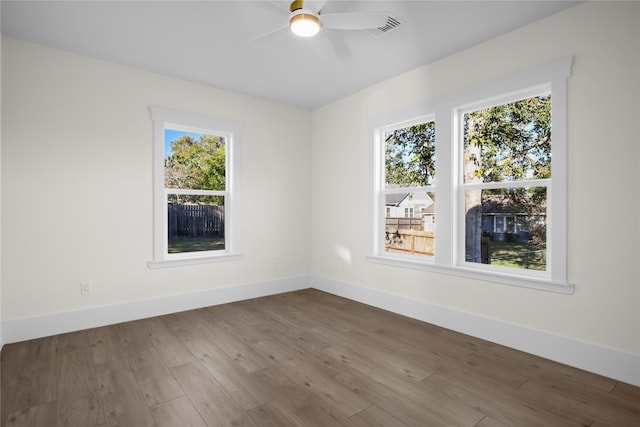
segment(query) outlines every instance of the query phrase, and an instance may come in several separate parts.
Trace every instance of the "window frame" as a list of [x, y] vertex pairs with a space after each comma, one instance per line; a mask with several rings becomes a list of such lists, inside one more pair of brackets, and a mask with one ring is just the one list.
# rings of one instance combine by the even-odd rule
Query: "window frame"
[[[373, 141], [371, 204], [370, 226], [372, 231], [367, 260], [375, 263], [430, 271], [498, 283], [569, 294], [575, 291], [575, 286], [567, 281], [567, 205], [567, 81], [571, 74], [572, 57], [568, 57], [501, 78], [489, 83], [473, 87], [456, 94], [429, 101], [414, 107], [389, 113], [370, 122], [370, 141]], [[527, 180], [524, 186], [522, 182], [493, 183], [489, 186], [524, 187], [535, 186], [536, 181], [543, 182], [547, 190], [547, 271], [537, 271], [472, 263], [464, 261], [464, 191], [469, 185], [463, 185], [462, 155], [463, 151], [463, 112], [472, 111], [474, 106], [481, 108], [541, 94], [546, 91], [551, 93], [553, 134], [551, 164], [552, 178], [543, 180]], [[401, 124], [417, 122], [425, 117], [433, 117], [436, 123], [436, 172], [434, 185], [436, 198], [435, 213], [437, 222], [434, 257], [422, 258], [386, 253], [379, 244], [384, 232], [383, 220], [384, 196], [384, 140], [381, 136], [388, 129], [398, 128]]]
[[[384, 169], [385, 171], [385, 133], [429, 122], [435, 121], [435, 114], [418, 114], [408, 120], [404, 120], [378, 127], [374, 133], [376, 151], [375, 156], [377, 164], [382, 164], [381, 168], [375, 168], [374, 186], [379, 206], [374, 208], [374, 223], [382, 225], [382, 233], [372, 233], [373, 240], [369, 246], [375, 246], [375, 253], [383, 254], [388, 253], [385, 249], [385, 241], [384, 230], [386, 223], [386, 195], [391, 194], [399, 194], [421, 192], [436, 193], [435, 181], [432, 185], [416, 186], [399, 186], [392, 188], [387, 188], [386, 183]], [[411, 261], [414, 257], [410, 255], [400, 254], [396, 254], [393, 258], [404, 259]], [[431, 260], [432, 256], [419, 255], [424, 258]], [[437, 176], [437, 163], [436, 165], [436, 178]], [[403, 211], [406, 214], [406, 206]]]
[[[215, 262], [236, 260], [241, 258], [237, 193], [237, 149], [242, 128], [238, 122], [159, 107], [149, 106], [153, 126], [153, 260], [147, 263], [149, 268], [161, 268]], [[165, 176], [164, 164], [165, 156], [165, 129], [171, 129], [223, 137], [225, 141], [225, 190], [201, 190], [167, 189], [164, 182]], [[167, 206], [169, 194], [210, 195], [219, 195], [224, 197], [225, 232], [225, 249], [221, 250], [186, 252], [168, 254], [168, 227]]]

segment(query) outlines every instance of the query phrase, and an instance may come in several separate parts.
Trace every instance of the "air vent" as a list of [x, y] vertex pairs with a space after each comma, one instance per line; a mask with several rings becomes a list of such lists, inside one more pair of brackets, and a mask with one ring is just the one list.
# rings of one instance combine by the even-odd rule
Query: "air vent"
[[400, 19], [389, 16], [388, 15], [386, 25], [379, 27], [375, 29], [370, 29], [369, 32], [376, 36], [380, 36], [389, 33], [405, 24]]

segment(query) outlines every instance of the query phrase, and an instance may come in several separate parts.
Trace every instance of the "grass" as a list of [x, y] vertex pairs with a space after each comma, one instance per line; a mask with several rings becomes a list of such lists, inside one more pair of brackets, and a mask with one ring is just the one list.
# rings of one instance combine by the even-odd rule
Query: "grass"
[[202, 251], [223, 250], [225, 249], [225, 244], [224, 237], [203, 238], [201, 237], [177, 237], [173, 238], [170, 238], [168, 244], [168, 253], [178, 253]]
[[[489, 246], [490, 264], [524, 269], [545, 270], [546, 263], [544, 251], [525, 243], [489, 241]], [[224, 237], [210, 238], [190, 237], [179, 237], [169, 239], [168, 253], [179, 253], [218, 250], [224, 250], [225, 246]]]
[[489, 250], [490, 264], [525, 269], [542, 270], [543, 272], [546, 268], [546, 252], [544, 248], [538, 248], [526, 243], [489, 241]]

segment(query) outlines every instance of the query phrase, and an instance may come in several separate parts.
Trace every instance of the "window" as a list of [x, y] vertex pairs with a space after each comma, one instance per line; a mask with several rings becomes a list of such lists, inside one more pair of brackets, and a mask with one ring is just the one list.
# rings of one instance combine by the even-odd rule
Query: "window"
[[435, 196], [433, 184], [435, 177], [435, 122], [429, 117], [424, 117], [416, 121], [386, 128], [380, 130], [381, 148], [384, 153], [384, 171], [381, 175], [381, 194], [384, 198], [386, 213], [384, 223], [384, 252], [422, 257], [433, 256], [435, 235], [432, 226], [433, 217], [427, 218], [433, 211]]
[[151, 113], [154, 124], [154, 261], [148, 264], [152, 268], [234, 259], [240, 255], [237, 229], [237, 214], [235, 206], [235, 148], [239, 135], [239, 126], [235, 123], [152, 106]]
[[[524, 98], [493, 100], [492, 105], [481, 104], [459, 109], [461, 155], [460, 200], [464, 199], [464, 220], [460, 228], [464, 230], [464, 262], [512, 268], [547, 271], [547, 188], [551, 181], [551, 115], [552, 97], [548, 91]], [[495, 218], [494, 227], [487, 227], [487, 218]], [[515, 223], [516, 214], [520, 220], [520, 230], [516, 232]]]
[[[568, 58], [508, 77], [500, 81], [394, 114], [372, 124], [374, 147], [373, 153], [372, 233], [370, 261], [435, 271], [503, 283], [568, 293], [573, 291], [573, 286], [566, 281], [566, 81], [570, 74], [572, 59]], [[388, 117], [396, 117], [398, 121], [389, 123]]]

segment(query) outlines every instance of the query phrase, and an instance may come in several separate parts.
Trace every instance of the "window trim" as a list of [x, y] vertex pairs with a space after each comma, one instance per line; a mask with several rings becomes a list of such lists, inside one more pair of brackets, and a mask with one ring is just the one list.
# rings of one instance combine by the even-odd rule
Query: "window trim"
[[[571, 294], [575, 291], [575, 286], [567, 281], [567, 205], [567, 81], [571, 73], [573, 57], [567, 57], [479, 85], [449, 96], [431, 100], [416, 106], [388, 113], [370, 121], [369, 141], [374, 141], [371, 159], [371, 213], [369, 221], [370, 232], [369, 252], [366, 257], [369, 262], [428, 271], [485, 281], [560, 293]], [[552, 114], [553, 130], [552, 183], [546, 183], [548, 194], [548, 216], [553, 218], [548, 222], [547, 259], [548, 271], [542, 273], [529, 271], [521, 273], [516, 269], [508, 269], [478, 268], [472, 263], [464, 262], [464, 245], [460, 243], [464, 236], [460, 215], [460, 179], [462, 175], [459, 152], [460, 111], [474, 105], [487, 105], [492, 99], [496, 102], [514, 95], [541, 92], [544, 87], [551, 91], [553, 101]], [[436, 151], [437, 159], [435, 184], [436, 196], [437, 235], [435, 241], [435, 256], [426, 258], [391, 255], [380, 250], [380, 229], [382, 214], [381, 209], [384, 185], [384, 145], [379, 136], [387, 129], [414, 122], [420, 118], [436, 116]]]
[[[238, 204], [236, 191], [237, 185], [238, 146], [241, 135], [241, 126], [238, 122], [159, 107], [149, 106], [153, 127], [153, 259], [146, 264], [151, 269], [237, 260], [242, 257], [240, 242]], [[167, 194], [183, 193], [185, 191], [164, 189], [165, 128], [170, 128], [200, 133], [217, 135], [225, 138], [226, 162], [226, 190], [213, 192], [225, 196], [225, 249], [217, 251], [188, 252], [177, 254], [168, 254], [167, 221]], [[189, 190], [188, 194], [212, 193], [211, 191]]]
[[[421, 192], [431, 192], [435, 193], [435, 184], [419, 186], [411, 186], [388, 188], [386, 186], [384, 168], [376, 168], [374, 179], [375, 192], [379, 194], [379, 209], [374, 208], [374, 223], [380, 223], [386, 220], [386, 195], [391, 194]], [[412, 119], [398, 121], [388, 125], [381, 126], [374, 130], [375, 148], [376, 146], [375, 162], [384, 162], [385, 154], [384, 137], [384, 133], [428, 122], [435, 121], [435, 114], [417, 114], [408, 116]], [[385, 240], [383, 236], [376, 233], [372, 233], [373, 240], [370, 243], [370, 247], [375, 246], [376, 252], [385, 253]], [[402, 253], [396, 256], [402, 257]]]

